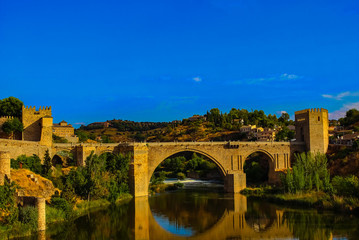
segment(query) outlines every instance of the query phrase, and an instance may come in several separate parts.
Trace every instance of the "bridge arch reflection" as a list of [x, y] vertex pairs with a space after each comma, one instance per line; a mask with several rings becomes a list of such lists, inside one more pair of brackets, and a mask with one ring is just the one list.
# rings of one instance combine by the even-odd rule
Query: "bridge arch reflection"
[[149, 202], [147, 197], [139, 197], [134, 199], [135, 204], [134, 205], [135, 217], [132, 225], [135, 239], [194, 239], [231, 239], [239, 237], [240, 238], [261, 238], [271, 236], [275, 238], [291, 237], [292, 234], [286, 225], [282, 224], [283, 211], [277, 210], [269, 214], [271, 219], [265, 228], [265, 233], [262, 231], [258, 231], [251, 223], [251, 217], [250, 213], [246, 218], [247, 208], [247, 200], [245, 196], [238, 194], [234, 194], [233, 199], [227, 204], [223, 213], [215, 224], [212, 225], [207, 229], [191, 236], [180, 236], [170, 232], [163, 228], [156, 220], [153, 213], [150, 208]]

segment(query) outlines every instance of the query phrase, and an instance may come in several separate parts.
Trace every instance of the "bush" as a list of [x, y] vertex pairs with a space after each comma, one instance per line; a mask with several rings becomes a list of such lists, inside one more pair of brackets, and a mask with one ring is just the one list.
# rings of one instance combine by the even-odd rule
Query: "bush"
[[161, 171], [161, 172], [153, 174], [151, 180], [151, 184], [154, 185], [158, 184], [162, 184], [163, 182], [166, 178], [166, 173], [163, 171]]
[[326, 192], [332, 192], [332, 187], [330, 183], [330, 177], [329, 172], [327, 168], [327, 157], [323, 154], [319, 154], [314, 155], [310, 153], [304, 153], [296, 155], [295, 154], [296, 160], [292, 170], [287, 169], [286, 177], [282, 177], [282, 182], [287, 192], [293, 193], [305, 191], [309, 191], [313, 190], [313, 184], [317, 191], [322, 190]]
[[6, 180], [4, 186], [0, 186], [0, 211], [4, 217], [4, 222], [7, 224], [11, 224], [15, 222], [17, 220], [18, 216], [18, 209], [16, 205], [15, 192], [16, 194], [16, 184], [13, 182], [10, 183]]
[[348, 176], [346, 177], [336, 176], [332, 179], [332, 183], [333, 187], [335, 193], [341, 196], [355, 197], [359, 198], [359, 181], [357, 177], [355, 176]]
[[72, 216], [73, 210], [72, 212], [72, 207], [71, 205], [66, 199], [58, 197], [52, 197], [51, 202], [51, 206], [55, 208], [64, 212], [66, 217], [66, 218], [70, 218]]
[[27, 207], [23, 207], [19, 208], [19, 221], [24, 224], [28, 225], [29, 227], [32, 231], [36, 231], [37, 229], [37, 223], [38, 213], [36, 208], [31, 206], [25, 206]]
[[27, 157], [26, 155], [22, 155], [17, 158], [16, 160], [12, 159], [11, 160], [11, 168], [18, 169], [20, 166], [20, 162], [22, 162], [22, 167], [30, 170], [36, 173], [36, 174], [40, 174], [43, 172], [43, 168], [41, 164], [41, 160], [38, 156], [34, 154], [33, 156]]
[[178, 173], [177, 174], [177, 179], [182, 180], [186, 178], [186, 175], [184, 173], [180, 172]]

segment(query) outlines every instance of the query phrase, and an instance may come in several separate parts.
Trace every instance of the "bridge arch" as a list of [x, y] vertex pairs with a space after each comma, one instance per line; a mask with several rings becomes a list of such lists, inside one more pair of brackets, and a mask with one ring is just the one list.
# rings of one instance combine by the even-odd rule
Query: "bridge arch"
[[183, 149], [178, 149], [168, 152], [164, 155], [156, 159], [155, 163], [152, 168], [149, 169], [148, 179], [150, 179], [153, 174], [155, 170], [163, 161], [172, 156], [182, 152], [190, 152], [197, 153], [206, 157], [212, 161], [214, 163], [215, 163], [222, 177], [224, 177], [226, 176], [226, 172], [224, 167], [219, 160], [218, 160], [211, 155], [204, 151], [193, 148], [185, 148]]
[[260, 149], [256, 149], [250, 152], [246, 155], [245, 156], [244, 158], [245, 160], [248, 159], [249, 156], [254, 153], [259, 152], [267, 155], [274, 164], [274, 160], [275, 160], [273, 155], [269, 152], [266, 150], [259, 148]]
[[[264, 149], [258, 148], [260, 149], [255, 149], [246, 154], [244, 160], [244, 170], [246, 174], [247, 183], [250, 183], [256, 185], [265, 182], [271, 183], [275, 183], [276, 181], [275, 175], [276, 161], [275, 157], [271, 153]], [[248, 166], [249, 161], [254, 162], [258, 162], [259, 166], [257, 165], [255, 169], [258, 171], [256, 171], [251, 167], [254, 165]], [[258, 153], [262, 155], [263, 156], [258, 156], [254, 155], [254, 154]], [[253, 157], [255, 158], [257, 157], [257, 159], [253, 159]], [[258, 172], [255, 175], [254, 172]], [[252, 171], [249, 170], [252, 169]]]
[[73, 152], [68, 149], [62, 149], [53, 154], [53, 155], [51, 159], [51, 162], [54, 167], [58, 166], [56, 165], [61, 165], [61, 167], [65, 167], [70, 166], [75, 164], [73, 163], [74, 159]]

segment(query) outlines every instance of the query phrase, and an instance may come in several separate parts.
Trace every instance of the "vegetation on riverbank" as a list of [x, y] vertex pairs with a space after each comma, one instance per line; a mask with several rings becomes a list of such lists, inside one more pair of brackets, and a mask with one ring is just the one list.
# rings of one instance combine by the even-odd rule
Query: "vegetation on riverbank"
[[319, 209], [329, 209], [342, 212], [353, 212], [359, 215], [359, 181], [357, 177], [352, 175], [344, 177], [340, 176], [336, 176], [331, 179], [327, 167], [327, 160], [325, 155], [318, 154], [316, 155], [302, 153], [304, 154], [296, 155], [296, 161], [292, 169], [287, 169], [287, 173], [281, 177], [282, 187], [273, 187], [247, 188], [240, 192], [249, 197], [259, 198], [282, 204], [288, 204], [295, 207], [311, 207]]
[[[86, 160], [86, 166], [82, 167], [73, 167], [65, 174], [59, 165], [60, 170], [51, 167], [51, 160], [46, 153], [43, 166], [39, 157], [35, 155], [30, 157], [20, 156], [19, 159], [11, 161], [13, 169], [20, 168], [20, 161], [23, 168], [27, 168], [51, 180], [55, 186], [60, 190], [51, 197], [46, 207], [47, 223], [63, 221], [70, 221], [87, 212], [91, 209], [120, 203], [132, 197], [129, 193], [128, 179], [129, 163], [131, 156], [118, 154], [119, 155], [105, 154], [98, 156], [92, 153]], [[2, 214], [1, 220], [0, 235], [13, 236], [19, 236], [28, 235], [37, 230], [37, 210], [33, 207], [23, 207], [18, 208], [16, 204], [16, 193], [18, 186], [13, 182], [0, 187], [0, 206]]]

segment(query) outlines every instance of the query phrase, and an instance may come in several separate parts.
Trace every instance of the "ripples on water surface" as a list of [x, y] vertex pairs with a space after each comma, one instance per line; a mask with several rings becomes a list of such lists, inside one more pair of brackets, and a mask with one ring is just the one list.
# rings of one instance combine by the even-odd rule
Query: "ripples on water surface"
[[[359, 222], [358, 218], [342, 215], [336, 215], [330, 212], [318, 213], [314, 210], [302, 210], [285, 208], [262, 201], [251, 200], [241, 195], [237, 195], [221, 193], [217, 187], [204, 188], [202, 184], [199, 190], [194, 184], [186, 189], [175, 192], [159, 194], [148, 198], [136, 198], [123, 205], [92, 212], [85, 216], [78, 218], [74, 222], [66, 224], [57, 224], [50, 226], [46, 233], [46, 239], [174, 239], [228, 239], [232, 240], [241, 239], [303, 239], [307, 240], [332, 239], [359, 239]], [[26, 239], [42, 239], [38, 235]]]

